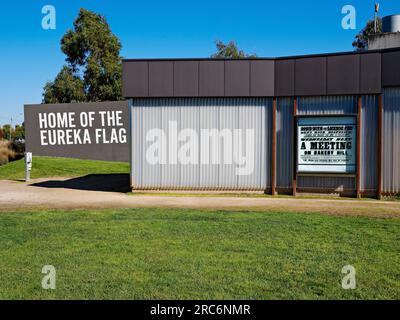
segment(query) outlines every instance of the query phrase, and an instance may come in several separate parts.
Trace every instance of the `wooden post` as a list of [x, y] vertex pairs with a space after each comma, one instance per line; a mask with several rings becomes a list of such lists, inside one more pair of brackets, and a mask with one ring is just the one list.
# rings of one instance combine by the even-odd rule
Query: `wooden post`
[[358, 95], [358, 102], [357, 123], [357, 158], [356, 163], [357, 161], [356, 167], [357, 165], [356, 180], [356, 196], [357, 198], [361, 198], [361, 129], [362, 101], [362, 97]]
[[297, 143], [295, 140], [296, 136], [297, 136], [296, 132], [297, 128], [296, 124], [297, 108], [297, 97], [294, 97], [293, 112], [293, 147], [294, 145], [293, 152], [293, 169], [292, 188], [292, 192], [293, 196], [296, 196], [297, 192], [296, 193], [297, 187]]
[[272, 120], [272, 149], [271, 170], [271, 193], [272, 195], [276, 195], [276, 112], [277, 104], [276, 97], [273, 98]]
[[377, 196], [380, 201], [382, 198], [382, 167], [383, 145], [383, 123], [382, 125], [383, 119], [383, 111], [382, 94], [379, 94], [378, 99], [378, 133], [377, 152], [378, 150], [377, 159], [378, 180], [377, 191]]

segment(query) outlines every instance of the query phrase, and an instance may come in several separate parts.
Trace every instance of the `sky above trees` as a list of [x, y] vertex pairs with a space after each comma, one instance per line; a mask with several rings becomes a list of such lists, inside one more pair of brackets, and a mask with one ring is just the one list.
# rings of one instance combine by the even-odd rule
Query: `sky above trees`
[[[48, 81], [53, 81], [65, 62], [65, 56], [60, 49], [60, 39], [71, 26], [81, 7], [94, 11], [105, 16], [114, 34], [120, 39], [122, 45], [121, 56], [129, 58], [207, 57], [215, 52], [215, 41], [219, 39], [225, 42], [233, 40], [247, 53], [254, 53], [261, 57], [266, 56], [279, 56], [342, 51], [353, 51], [352, 42], [356, 33], [373, 17], [374, 1], [366, 0], [354, 0], [350, 2], [356, 9], [356, 30], [343, 30], [341, 24], [342, 14], [340, 9], [349, 2], [340, 0], [320, 1], [311, 0], [299, 1], [294, 0], [278, 1], [217, 1], [205, 0], [200, 2], [188, 1], [138, 1], [106, 0], [102, 1], [80, 0], [75, 1], [53, 0], [49, 2], [56, 8], [56, 30], [45, 30], [41, 28], [42, 13], [43, 1], [20, 0], [12, 2], [3, 2], [0, 12], [0, 65], [2, 72], [0, 83], [2, 96], [0, 100], [0, 124], [9, 123], [12, 116], [15, 122], [22, 122], [23, 104], [42, 102], [43, 85]], [[400, 13], [399, 1], [381, 0], [381, 15]]]

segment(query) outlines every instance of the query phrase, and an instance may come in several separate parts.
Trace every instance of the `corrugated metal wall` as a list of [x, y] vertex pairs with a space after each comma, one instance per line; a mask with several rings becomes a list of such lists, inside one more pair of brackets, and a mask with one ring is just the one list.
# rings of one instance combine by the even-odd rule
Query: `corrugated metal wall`
[[308, 192], [317, 192], [322, 190], [328, 192], [337, 192], [352, 191], [356, 189], [355, 177], [337, 176], [316, 176], [298, 175], [297, 180], [297, 184], [299, 191]]
[[360, 185], [361, 191], [371, 194], [375, 193], [377, 191], [378, 177], [378, 165], [377, 167], [378, 153], [378, 96], [373, 95], [362, 96], [361, 129], [361, 157], [360, 161], [361, 168]]
[[340, 114], [357, 114], [357, 96], [314, 96], [312, 97], [298, 97], [298, 107], [297, 111], [298, 115], [327, 115]]
[[382, 173], [383, 179], [382, 183], [383, 193], [391, 194], [400, 192], [400, 88], [385, 88], [383, 95], [383, 147], [383, 154]]
[[[139, 189], [169, 189], [268, 190], [271, 184], [271, 139], [272, 99], [268, 98], [159, 98], [155, 99], [131, 99], [132, 151], [132, 185]], [[201, 164], [171, 165], [151, 165], [146, 162], [146, 150], [151, 142], [146, 142], [146, 134], [150, 129], [159, 128], [167, 131], [169, 121], [177, 121], [177, 129], [191, 128], [198, 132], [202, 129], [243, 129], [250, 128], [255, 129], [255, 147], [254, 170], [251, 175], [243, 176], [235, 174], [235, 165], [205, 165]], [[400, 192], [400, 88], [384, 89], [383, 120], [383, 153], [382, 192], [391, 194]], [[378, 186], [378, 95], [362, 96], [361, 159], [361, 191], [368, 194], [376, 193]], [[293, 175], [293, 98], [277, 98], [276, 131], [277, 144], [276, 157], [276, 175], [278, 192], [291, 191]], [[298, 115], [357, 114], [357, 96], [329, 96], [327, 97], [298, 97]], [[298, 191], [327, 192], [356, 191], [355, 176], [299, 175], [297, 179]]]
[[[298, 100], [297, 115], [329, 115], [336, 114], [340, 115], [349, 114], [357, 114], [357, 96], [315, 96], [311, 97], [299, 97]], [[340, 192], [352, 190], [355, 190], [355, 178], [352, 176], [322, 176], [298, 175], [297, 180], [297, 186], [299, 191], [312, 192], [324, 191], [329, 192]]]
[[276, 150], [276, 160], [277, 166], [276, 170], [277, 184], [278, 191], [281, 189], [292, 189], [293, 167], [293, 139], [294, 135], [293, 128], [293, 98], [277, 98], [276, 130], [277, 143]]
[[[189, 189], [245, 190], [264, 190], [270, 187], [271, 135], [272, 99], [268, 98], [163, 98], [159, 99], [135, 99], [131, 101], [132, 148], [131, 152], [132, 156], [131, 179], [133, 188], [142, 189]], [[236, 175], [236, 164], [150, 164], [146, 159], [146, 151], [151, 142], [146, 141], [146, 136], [149, 130], [157, 128], [168, 132], [169, 121], [177, 121], [177, 131], [188, 128], [194, 129], [200, 137], [200, 129], [254, 129], [255, 146], [254, 169], [250, 175]], [[242, 150], [246, 150], [246, 144], [245, 133], [243, 133], [243, 143]], [[175, 149], [168, 145], [168, 152], [178, 149], [181, 145]]]

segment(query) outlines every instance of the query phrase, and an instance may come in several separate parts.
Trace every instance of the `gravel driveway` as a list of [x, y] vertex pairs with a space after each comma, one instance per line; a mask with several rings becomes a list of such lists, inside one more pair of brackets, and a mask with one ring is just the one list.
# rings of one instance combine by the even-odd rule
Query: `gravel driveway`
[[203, 196], [177, 196], [129, 194], [117, 191], [107, 191], [99, 185], [99, 189], [104, 191], [92, 191], [96, 188], [79, 188], [79, 183], [71, 183], [74, 179], [59, 177], [33, 180], [29, 185], [24, 182], [4, 180], [0, 180], [0, 210], [6, 210], [38, 208], [74, 209], [79, 208], [126, 208], [149, 207], [161, 207], [207, 209], [217, 210], [221, 209], [270, 210], [308, 212], [316, 212], [339, 215], [363, 215], [379, 217], [400, 217], [400, 201], [385, 201], [337, 199], [312, 199], [299, 197], [295, 198], [265, 197]]

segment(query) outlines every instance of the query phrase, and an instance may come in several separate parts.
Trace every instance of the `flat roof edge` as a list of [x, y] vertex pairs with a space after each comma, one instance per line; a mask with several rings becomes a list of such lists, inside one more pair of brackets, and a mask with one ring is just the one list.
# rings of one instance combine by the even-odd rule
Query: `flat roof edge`
[[258, 60], [274, 61], [279, 60], [295, 59], [310, 58], [320, 57], [339, 56], [346, 55], [363, 54], [378, 53], [395, 52], [400, 51], [400, 47], [395, 47], [397, 48], [393, 48], [374, 50], [352, 51], [339, 52], [314, 54], [300, 55], [289, 56], [273, 57], [237, 58], [176, 58], [130, 58], [122, 59], [123, 62], [128, 62], [133, 61], [137, 62], [142, 61], [226, 61], [247, 60], [251, 61], [253, 60], [257, 61]]

